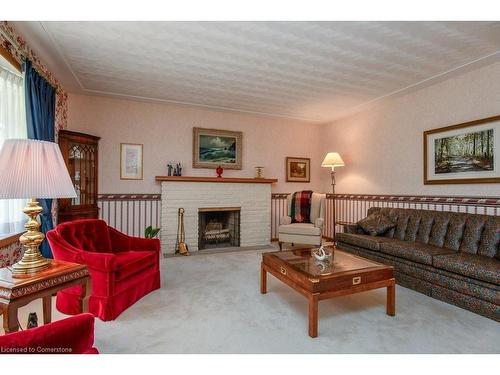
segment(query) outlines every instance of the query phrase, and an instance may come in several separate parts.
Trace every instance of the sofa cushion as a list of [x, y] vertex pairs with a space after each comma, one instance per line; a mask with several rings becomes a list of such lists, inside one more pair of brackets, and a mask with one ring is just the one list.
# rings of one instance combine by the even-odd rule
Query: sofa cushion
[[317, 227], [310, 223], [295, 223], [287, 225], [279, 225], [279, 233], [288, 234], [304, 235], [317, 236], [321, 234], [321, 229]]
[[500, 216], [488, 216], [486, 220], [484, 229], [482, 234], [478, 251], [478, 254], [490, 257], [497, 257], [497, 259], [500, 259]]
[[393, 238], [400, 240], [404, 240], [407, 228], [411, 213], [410, 210], [399, 210], [397, 221], [396, 223], [397, 223], [394, 234]]
[[436, 212], [434, 218], [434, 222], [431, 231], [429, 240], [429, 244], [435, 246], [442, 247], [444, 244], [447, 231], [450, 219], [449, 213], [445, 212]]
[[393, 240], [393, 241], [381, 243], [380, 248], [381, 252], [427, 265], [432, 265], [432, 260], [435, 255], [455, 253], [455, 252], [449, 249], [438, 247], [432, 245], [419, 243], [420, 242], [411, 242], [407, 241]]
[[[399, 217], [399, 213], [398, 209], [386, 207], [383, 207], [380, 212], [388, 217], [392, 222], [397, 223], [398, 217]], [[389, 238], [393, 238], [395, 233], [396, 227], [390, 229], [386, 232], [384, 236]]]
[[464, 229], [467, 215], [462, 213], [449, 213], [450, 219], [448, 226], [444, 244], [442, 245], [446, 248], [458, 251], [460, 246], [461, 241], [464, 233]]
[[407, 241], [415, 241], [420, 224], [422, 216], [422, 212], [419, 210], [414, 210], [410, 215], [405, 234], [404, 240]]
[[393, 240], [385, 237], [379, 237], [363, 234], [355, 234], [341, 233], [337, 233], [337, 241], [342, 242], [352, 245], [376, 251], [380, 251], [380, 244], [389, 241]]
[[64, 240], [73, 246], [84, 251], [106, 253], [111, 253], [112, 249], [111, 242], [108, 231], [108, 226], [104, 220], [92, 219], [83, 219], [64, 223], [57, 225], [57, 231]]
[[432, 211], [428, 211], [422, 210], [421, 213], [421, 218], [416, 238], [416, 242], [417, 241], [421, 243], [428, 244], [429, 242], [431, 232], [434, 221], [434, 214]]
[[469, 277], [486, 282], [492, 283], [497, 285], [500, 284], [500, 261], [497, 259], [484, 256], [465, 253], [455, 253], [457, 254], [445, 255], [438, 255], [433, 257], [433, 266], [447, 271], [459, 274], [463, 276]]
[[374, 213], [361, 220], [357, 222], [357, 225], [363, 229], [363, 231], [373, 236], [381, 235], [391, 228], [395, 227], [395, 223], [391, 221], [388, 217], [380, 213]]
[[487, 216], [481, 215], [468, 215], [465, 226], [464, 232], [461, 243], [459, 249], [460, 251], [472, 254], [476, 254], [478, 251], [481, 238], [487, 218]]
[[127, 278], [147, 268], [155, 266], [156, 258], [158, 256], [156, 252], [152, 251], [127, 251], [123, 252], [115, 253], [116, 259], [116, 265], [117, 263], [115, 274], [117, 280], [122, 280]]

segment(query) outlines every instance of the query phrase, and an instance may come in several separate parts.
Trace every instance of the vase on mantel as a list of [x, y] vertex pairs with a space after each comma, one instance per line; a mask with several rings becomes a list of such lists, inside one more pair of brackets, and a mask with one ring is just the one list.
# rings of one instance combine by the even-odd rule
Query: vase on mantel
[[224, 170], [220, 165], [216, 168], [217, 177], [220, 178], [222, 178], [222, 174]]

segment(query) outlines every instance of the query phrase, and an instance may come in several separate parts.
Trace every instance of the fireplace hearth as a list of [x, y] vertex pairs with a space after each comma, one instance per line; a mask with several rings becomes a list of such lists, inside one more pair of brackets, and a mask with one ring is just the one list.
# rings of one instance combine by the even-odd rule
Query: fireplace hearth
[[198, 215], [198, 250], [230, 247], [240, 247], [240, 207], [225, 207], [223, 208], [199, 208]]

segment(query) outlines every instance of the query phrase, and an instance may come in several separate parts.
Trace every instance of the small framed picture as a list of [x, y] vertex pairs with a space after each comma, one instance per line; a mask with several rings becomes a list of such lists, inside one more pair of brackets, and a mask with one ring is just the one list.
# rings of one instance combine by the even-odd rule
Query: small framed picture
[[121, 143], [120, 146], [121, 147], [120, 154], [120, 179], [125, 180], [143, 180], [143, 144], [131, 144]]
[[424, 184], [460, 184], [483, 183], [500, 183], [500, 116], [483, 119], [426, 131], [424, 133]]
[[310, 182], [310, 158], [286, 157], [286, 182]]

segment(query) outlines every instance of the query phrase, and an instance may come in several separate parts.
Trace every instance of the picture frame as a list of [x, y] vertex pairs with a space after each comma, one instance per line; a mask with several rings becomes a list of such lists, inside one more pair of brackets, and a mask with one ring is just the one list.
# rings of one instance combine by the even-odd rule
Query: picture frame
[[143, 180], [143, 144], [120, 143], [120, 180]]
[[225, 169], [242, 170], [242, 146], [243, 132], [193, 127], [193, 168], [207, 168], [214, 169], [220, 166]]
[[286, 181], [289, 182], [306, 182], [306, 183], [310, 182], [310, 158], [296, 157], [286, 157]]
[[458, 124], [425, 131], [423, 135], [423, 169], [425, 185], [444, 184], [500, 183], [500, 115]]

